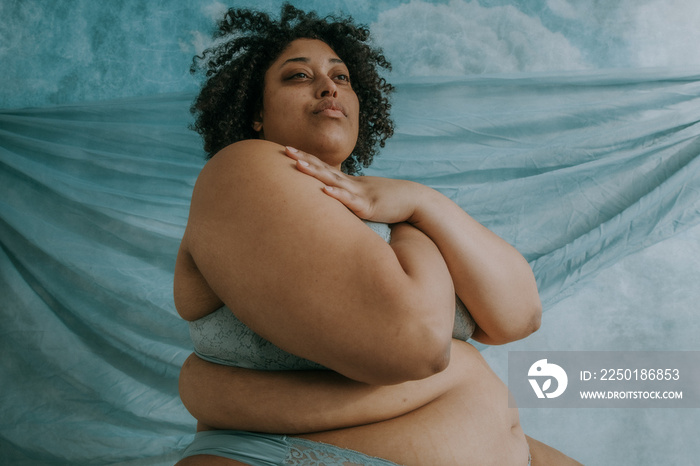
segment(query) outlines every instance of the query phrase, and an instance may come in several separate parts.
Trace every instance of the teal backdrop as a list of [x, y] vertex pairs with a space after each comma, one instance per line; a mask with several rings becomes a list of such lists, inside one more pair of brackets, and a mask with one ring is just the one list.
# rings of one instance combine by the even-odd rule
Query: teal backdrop
[[[348, 14], [368, 26], [394, 66], [387, 78], [397, 86], [392, 105], [397, 132], [366, 174], [412, 179], [440, 190], [520, 250], [535, 271], [545, 311], [541, 330], [525, 340], [500, 347], [478, 347], [497, 373], [506, 382], [508, 351], [519, 350], [700, 350], [700, 269], [700, 38], [700, 4], [691, 0], [594, 0], [308, 1], [292, 3], [324, 14]], [[175, 256], [187, 217], [192, 186], [204, 162], [199, 136], [189, 130], [189, 107], [199, 84], [188, 72], [192, 56], [207, 47], [215, 19], [229, 6], [252, 6], [278, 14], [279, 2], [160, 1], [0, 0], [0, 319], [0, 464], [171, 465], [193, 437], [195, 422], [178, 400], [177, 378], [180, 365], [192, 350], [186, 325], [173, 308], [172, 279]], [[698, 410], [662, 409], [523, 409], [520, 417], [527, 433], [562, 450], [586, 464], [695, 464], [700, 448], [690, 440], [697, 428]]]

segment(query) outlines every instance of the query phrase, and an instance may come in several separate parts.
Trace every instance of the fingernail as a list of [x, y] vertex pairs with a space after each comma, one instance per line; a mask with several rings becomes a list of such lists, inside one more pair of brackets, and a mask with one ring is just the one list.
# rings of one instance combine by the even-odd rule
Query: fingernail
[[286, 146], [287, 150], [288, 150], [293, 153], [297, 153], [298, 151], [297, 149], [290, 146]]
[[308, 167], [309, 165], [309, 163], [303, 160], [298, 160], [299, 161], [297, 162], [303, 166]]

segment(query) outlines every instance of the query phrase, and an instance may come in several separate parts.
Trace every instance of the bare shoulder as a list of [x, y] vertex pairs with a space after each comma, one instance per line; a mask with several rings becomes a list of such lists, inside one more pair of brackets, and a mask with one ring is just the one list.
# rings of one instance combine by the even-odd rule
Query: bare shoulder
[[262, 140], [247, 140], [227, 147], [213, 157], [200, 173], [193, 194], [188, 224], [184, 242], [197, 267], [218, 297], [227, 305], [241, 282], [250, 282], [248, 287], [235, 293], [237, 309], [247, 307], [239, 301], [264, 283], [269, 287], [270, 281], [280, 289], [280, 274], [285, 273], [298, 276], [299, 268], [306, 270], [318, 270], [324, 263], [327, 268], [341, 267], [336, 261], [347, 260], [377, 248], [388, 254], [388, 246], [341, 203], [325, 194], [321, 182], [298, 171], [293, 160], [286, 156], [282, 146]]
[[252, 139], [237, 142], [226, 147], [217, 153], [205, 166], [200, 174], [200, 179], [213, 179], [234, 174], [231, 170], [237, 170], [254, 169], [260, 167], [278, 165], [293, 165], [293, 161], [284, 155], [284, 147], [278, 144], [269, 141]]
[[277, 144], [261, 140], [247, 140], [235, 143], [225, 148], [217, 154], [205, 165], [198, 178], [193, 194], [190, 215], [190, 226], [195, 226], [206, 217], [214, 216], [220, 218], [224, 214], [230, 220], [237, 218], [254, 219], [248, 215], [255, 217], [266, 216], [268, 220], [278, 219], [283, 222], [291, 217], [298, 217], [310, 204], [331, 209], [345, 217], [344, 209], [336, 201], [332, 202], [322, 191], [323, 185], [318, 180], [300, 173], [295, 167], [295, 162], [284, 154], [284, 148]]
[[[195, 187], [194, 196], [225, 190], [230, 191], [237, 191], [256, 186], [259, 183], [278, 176], [282, 173], [293, 171], [293, 161], [284, 155], [284, 148], [277, 144], [262, 140], [245, 140], [230, 145], [223, 149], [207, 162], [198, 177]], [[277, 182], [284, 182], [284, 179], [278, 179]]]
[[285, 155], [283, 146], [263, 140], [246, 140], [230, 145], [214, 156], [205, 166], [199, 176], [193, 193], [187, 230], [188, 244], [191, 253], [195, 254], [199, 245], [207, 244], [218, 236], [226, 236], [225, 242], [231, 245], [233, 241], [240, 246], [251, 244], [262, 244], [264, 240], [277, 241], [280, 232], [307, 237], [316, 235], [325, 237], [327, 243], [334, 243], [345, 238], [367, 238], [367, 229], [359, 219], [340, 203], [323, 193], [323, 183], [298, 171], [295, 166], [295, 161]]
[[[243, 182], [254, 182], [276, 177], [281, 173], [297, 172], [294, 166], [295, 162], [284, 154], [284, 146], [264, 140], [243, 140], [227, 146], [214, 156], [204, 167], [198, 178], [198, 182], [221, 180]], [[277, 182], [284, 182], [286, 179], [276, 179]], [[299, 180], [306, 177], [298, 176]]]

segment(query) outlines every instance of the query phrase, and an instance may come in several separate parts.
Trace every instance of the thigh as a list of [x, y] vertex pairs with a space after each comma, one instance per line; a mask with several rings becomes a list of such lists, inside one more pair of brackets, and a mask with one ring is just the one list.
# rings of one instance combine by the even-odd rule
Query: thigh
[[532, 466], [552, 465], [563, 466], [583, 466], [582, 464], [559, 451], [537, 440], [527, 437], [527, 439], [532, 457]]
[[302, 436], [316, 441], [325, 442], [384, 458], [400, 464], [413, 465], [438, 464], [450, 466], [519, 464], [525, 466], [528, 460], [528, 446], [519, 423], [517, 408], [508, 408], [508, 389], [491, 369], [476, 349], [467, 343], [458, 343], [453, 348], [452, 360], [460, 369], [461, 383], [430, 403], [409, 413], [393, 419], [368, 425]]

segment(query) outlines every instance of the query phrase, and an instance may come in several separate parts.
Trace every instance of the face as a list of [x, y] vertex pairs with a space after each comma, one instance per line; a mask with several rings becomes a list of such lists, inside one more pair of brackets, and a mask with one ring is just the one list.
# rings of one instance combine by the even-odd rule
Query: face
[[357, 141], [359, 122], [359, 101], [352, 87], [347, 67], [332, 49], [323, 41], [310, 39], [298, 39], [290, 43], [265, 74], [263, 105], [259, 115], [253, 123], [253, 127], [263, 139], [297, 148], [314, 155], [336, 168], [350, 155]]

